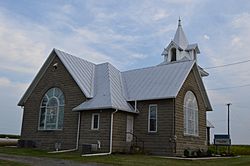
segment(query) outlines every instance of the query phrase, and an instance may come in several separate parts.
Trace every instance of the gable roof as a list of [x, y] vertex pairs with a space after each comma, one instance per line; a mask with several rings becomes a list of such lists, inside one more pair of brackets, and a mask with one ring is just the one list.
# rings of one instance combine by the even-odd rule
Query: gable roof
[[56, 56], [58, 56], [66, 68], [86, 97], [89, 98], [93, 97], [93, 90], [94, 66], [96, 66], [92, 63], [77, 57], [73, 56], [69, 54], [56, 49], [53, 49], [49, 56], [30, 85], [18, 103], [19, 106], [23, 106], [26, 100], [27, 100], [31, 93], [34, 89], [39, 81], [42, 77], [47, 69], [54, 58]]
[[55, 49], [54, 50], [55, 52], [58, 56], [67, 69], [78, 85], [84, 94], [87, 98], [92, 98], [93, 96], [94, 85], [93, 82], [94, 80], [95, 64], [80, 58], [69, 54], [59, 50]]
[[186, 61], [184, 62], [177, 62], [168, 64], [164, 64], [152, 67], [134, 70], [128, 71], [122, 73], [122, 77], [124, 81], [126, 96], [128, 101], [140, 100], [161, 99], [168, 98], [172, 98], [176, 97], [181, 87], [193, 66], [195, 62], [193, 61]]
[[55, 56], [58, 56], [79, 87], [87, 98], [87, 100], [72, 110], [75, 111], [111, 108], [129, 112], [137, 113], [129, 103], [129, 101], [175, 98], [191, 70], [196, 66], [198, 75], [196, 77], [200, 84], [199, 87], [204, 92], [203, 99], [205, 101], [207, 108], [211, 108], [204, 86], [199, 74], [195, 61], [179, 61], [172, 63], [163, 63], [159, 65], [151, 67], [121, 72], [109, 63], [95, 64], [56, 49], [53, 50], [21, 99], [18, 104], [19, 106], [23, 106], [25, 102], [51, 63]]
[[164, 50], [162, 54], [160, 55], [166, 55], [169, 49], [173, 47], [171, 46], [173, 46], [182, 51], [183, 50], [176, 42], [172, 40], [166, 48], [164, 48]]
[[85, 110], [110, 108], [131, 112], [135, 112], [134, 110], [129, 103], [128, 103], [123, 95], [123, 90], [122, 85], [121, 74], [119, 70], [118, 70], [113, 66], [109, 63], [104, 63], [102, 64], [96, 65], [95, 70], [95, 79], [94, 83], [95, 87], [94, 96], [93, 98], [84, 102], [80, 105], [73, 109], [75, 111]]

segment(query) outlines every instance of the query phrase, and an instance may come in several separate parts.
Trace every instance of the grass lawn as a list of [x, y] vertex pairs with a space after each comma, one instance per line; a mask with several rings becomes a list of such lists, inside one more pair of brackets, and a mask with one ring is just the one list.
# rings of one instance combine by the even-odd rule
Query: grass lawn
[[[250, 155], [250, 145], [234, 145], [232, 146], [231, 147], [231, 153], [235, 154], [236, 155]], [[223, 153], [227, 152], [227, 147], [223, 146], [222, 147], [218, 147], [218, 153]], [[216, 152], [216, 148], [213, 144], [213, 146], [210, 146], [209, 149], [215, 153]]]
[[28, 166], [25, 164], [14, 162], [6, 161], [4, 160], [0, 160], [0, 165], [5, 166]]
[[45, 151], [31, 149], [9, 148], [4, 147], [0, 147], [0, 153], [20, 155], [31, 156], [56, 158], [72, 160], [79, 162], [86, 163], [92, 162], [96, 163], [100, 163], [116, 165], [125, 166], [127, 165], [132, 166], [143, 166], [147, 165], [162, 166], [168, 165], [183, 166], [193, 166], [197, 165], [208, 166], [214, 165], [218, 166], [231, 165], [245, 166], [243, 165], [249, 166], [250, 164], [250, 155], [242, 156], [239, 158], [222, 159], [204, 160], [194, 161], [178, 160], [161, 158], [156, 156], [138, 155], [126, 155], [116, 154], [105, 156], [85, 157], [81, 157], [79, 153], [78, 152], [74, 152], [55, 154], [49, 154]]

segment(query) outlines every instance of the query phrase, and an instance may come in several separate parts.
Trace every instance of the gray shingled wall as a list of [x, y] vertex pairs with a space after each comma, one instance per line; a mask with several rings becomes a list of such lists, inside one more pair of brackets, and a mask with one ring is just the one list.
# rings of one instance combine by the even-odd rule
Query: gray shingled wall
[[[76, 144], [78, 113], [76, 112], [72, 112], [72, 109], [84, 101], [85, 99], [84, 95], [70, 75], [63, 65], [60, 61], [58, 57], [55, 57], [53, 61], [49, 67], [28, 99], [24, 105], [23, 120], [21, 134], [21, 140], [31, 140], [35, 141], [37, 148], [54, 150], [54, 146], [55, 142], [62, 142], [61, 148], [64, 149], [75, 148]], [[40, 109], [40, 104], [44, 94], [52, 87], [56, 87], [60, 88], [63, 92], [65, 97], [64, 122], [64, 126], [62, 131], [39, 131], [38, 128], [39, 113]], [[57, 62], [59, 67], [55, 70], [53, 67], [53, 64]]]
[[[135, 115], [134, 123], [134, 133], [137, 137], [145, 142], [144, 148], [146, 153], [149, 153], [165, 155], [172, 155], [173, 150], [172, 149], [172, 143], [168, 142], [171, 137], [173, 132], [173, 107], [174, 107], [172, 99], [166, 99], [164, 100], [157, 100], [145, 101], [141, 101], [137, 103], [138, 107], [138, 109], [140, 112], [136, 117]], [[149, 105], [152, 104], [157, 104], [158, 109], [157, 113], [158, 119], [158, 128], [156, 133], [149, 133], [148, 130], [148, 115]]]
[[[180, 156], [184, 155], [184, 150], [187, 149], [207, 149], [206, 142], [206, 111], [204, 103], [202, 99], [201, 93], [198, 89], [198, 83], [196, 82], [194, 73], [193, 69], [188, 76], [184, 84], [179, 92], [177, 97], [176, 100], [176, 111], [175, 116], [176, 114], [176, 120], [175, 122], [176, 126], [177, 144], [176, 148], [177, 154], [175, 155]], [[195, 95], [197, 99], [199, 112], [198, 111], [199, 120], [198, 118], [199, 126], [199, 135], [198, 137], [192, 136], [184, 136], [184, 124], [183, 119], [184, 121], [183, 106], [184, 98], [187, 91], [191, 90]]]
[[[88, 111], [83, 111], [81, 114], [81, 119], [80, 138], [79, 144], [80, 146], [80, 151], [83, 144], [97, 144], [97, 141], [100, 141], [101, 145], [101, 148], [97, 150], [99, 151], [97, 152], [109, 152], [110, 136], [110, 126], [111, 114], [112, 110], [92, 110]], [[100, 130], [91, 130], [91, 126], [92, 116], [93, 113], [98, 113], [100, 114], [99, 129]]]

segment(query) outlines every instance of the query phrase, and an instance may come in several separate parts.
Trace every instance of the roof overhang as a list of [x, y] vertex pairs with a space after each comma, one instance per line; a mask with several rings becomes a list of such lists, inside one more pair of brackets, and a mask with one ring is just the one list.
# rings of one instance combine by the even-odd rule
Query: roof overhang
[[195, 67], [194, 73], [195, 73], [194, 75], [196, 80], [198, 84], [198, 86], [202, 95], [202, 98], [204, 102], [205, 103], [206, 111], [213, 111], [210, 101], [207, 94], [206, 89], [203, 82], [202, 78], [199, 72], [199, 68], [197, 64], [195, 62], [194, 69]]
[[202, 77], [210, 76], [209, 75], [209, 73], [205, 71], [202, 67], [198, 66], [198, 69]]
[[109, 106], [99, 107], [84, 108], [81, 108], [78, 106], [74, 108], [73, 107], [72, 111], [77, 112], [85, 111], [100, 110], [105, 110], [112, 109], [126, 112], [138, 114], [140, 112], [136, 111], [131, 111], [120, 109], [116, 107]]
[[186, 51], [195, 50], [196, 53], [199, 54], [200, 54], [200, 51], [197, 43], [193, 44], [188, 45], [186, 49], [185, 48]]

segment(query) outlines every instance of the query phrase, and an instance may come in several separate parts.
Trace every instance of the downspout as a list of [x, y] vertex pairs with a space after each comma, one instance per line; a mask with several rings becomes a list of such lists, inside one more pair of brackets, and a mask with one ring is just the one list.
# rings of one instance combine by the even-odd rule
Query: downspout
[[137, 100], [135, 100], [135, 112], [137, 112]]
[[108, 153], [102, 153], [88, 154], [80, 155], [84, 157], [93, 156], [97, 156], [110, 155], [112, 153], [112, 149], [113, 135], [113, 116], [118, 110], [117, 108], [115, 111], [111, 113], [111, 120], [110, 135], [110, 149]]
[[80, 132], [81, 118], [81, 112], [79, 112], [78, 123], [77, 136], [76, 144], [76, 148], [74, 149], [78, 150], [79, 146], [79, 142]]
[[174, 97], [173, 102], [173, 135], [174, 139], [173, 137], [174, 143], [174, 152], [176, 155], [176, 143], [177, 139], [176, 132], [176, 126], [175, 128], [176, 124], [176, 102]]
[[47, 152], [50, 153], [62, 153], [76, 151], [78, 150], [79, 144], [80, 129], [80, 126], [81, 122], [80, 124], [81, 120], [81, 112], [79, 112], [78, 119], [78, 123], [77, 134], [76, 147], [74, 149], [70, 149], [57, 151]]

